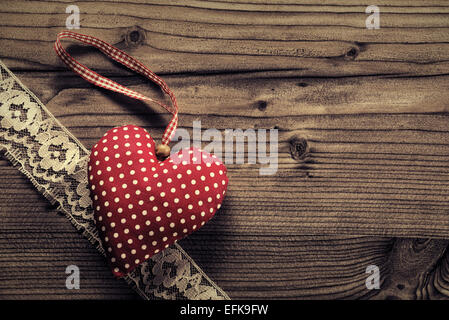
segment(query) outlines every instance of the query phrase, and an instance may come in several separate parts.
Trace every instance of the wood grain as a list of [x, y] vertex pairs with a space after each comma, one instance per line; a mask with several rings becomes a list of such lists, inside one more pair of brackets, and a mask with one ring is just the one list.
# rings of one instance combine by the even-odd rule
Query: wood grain
[[[202, 129], [215, 128], [222, 130], [229, 128], [279, 128], [279, 168], [274, 176], [259, 176], [260, 165], [228, 165], [230, 181], [229, 191], [221, 212], [215, 219], [214, 227], [228, 231], [258, 234], [274, 230], [296, 234], [356, 234], [360, 235], [446, 238], [449, 234], [449, 205], [447, 194], [449, 175], [448, 159], [449, 147], [448, 114], [442, 111], [446, 107], [438, 90], [449, 85], [449, 76], [401, 81], [400, 97], [392, 103], [392, 97], [398, 88], [392, 79], [303, 79], [299, 87], [296, 79], [276, 79], [244, 78], [220, 75], [204, 77], [166, 77], [167, 82], [178, 95], [181, 107], [180, 128], [191, 129], [193, 121], [201, 120]], [[69, 77], [61, 77], [57, 73], [54, 80], [45, 79], [70, 89], [60, 89], [55, 96], [47, 98], [47, 105], [51, 112], [90, 149], [109, 127], [132, 123], [147, 128], [157, 140], [161, 138], [163, 126], [168, 120], [166, 115], [156, 115], [159, 109], [87, 87], [74, 88]], [[305, 139], [310, 149], [303, 159], [295, 160], [291, 153], [291, 147], [297, 137]], [[42, 91], [43, 80], [35, 74], [31, 77], [23, 76], [25, 83], [36, 92]], [[128, 84], [133, 89], [152, 95], [147, 86]], [[265, 109], [259, 110], [260, 101], [266, 102]], [[423, 108], [422, 104], [425, 99], [430, 107]], [[359, 95], [357, 88], [362, 88], [365, 95]], [[217, 98], [215, 87], [221, 92]], [[435, 80], [442, 86], [434, 87]]]
[[[415, 4], [406, 1], [402, 2], [377, 1], [381, 11], [381, 30], [369, 30], [365, 29], [365, 5], [348, 1], [320, 4], [313, 3], [303, 4], [286, 3], [198, 1], [101, 1], [77, 1], [81, 14], [81, 25], [83, 33], [97, 36], [127, 51], [160, 73], [204, 73], [275, 70], [289, 72], [299, 76], [396, 75], [407, 76], [448, 74], [448, 48], [449, 5], [443, 1]], [[37, 2], [13, 1], [3, 1], [0, 11], [2, 18], [0, 36], [3, 45], [0, 56], [12, 69], [44, 70], [62, 67], [51, 47], [57, 32], [64, 28], [67, 15], [65, 9], [71, 1], [41, 1]], [[89, 65], [99, 70], [116, 71], [110, 63], [96, 57], [89, 59]]]
[[[381, 30], [365, 29], [365, 4], [355, 0], [302, 1], [299, 5], [290, 0], [200, 1], [188, 0], [156, 1], [77, 1], [81, 11], [81, 32], [99, 37], [128, 52], [161, 74], [176, 94], [181, 108], [180, 127], [191, 130], [193, 120], [201, 120], [203, 128], [279, 129], [279, 168], [275, 176], [259, 176], [259, 165], [228, 165], [231, 182], [227, 198], [220, 213], [205, 227], [181, 242], [182, 246], [232, 298], [381, 299], [448, 298], [449, 292], [447, 239], [449, 235], [449, 165], [448, 97], [449, 77], [449, 4], [445, 1], [376, 1], [381, 11]], [[65, 219], [57, 214], [22, 175], [4, 160], [0, 161], [0, 298], [137, 298], [129, 288], [111, 278], [104, 263]], [[109, 127], [130, 123], [144, 126], [158, 140], [169, 118], [158, 109], [94, 88], [69, 72], [53, 53], [52, 44], [57, 33], [65, 28], [66, 8], [72, 1], [2, 1], [0, 8], [0, 57], [47, 106], [56, 117], [88, 147], [92, 146]], [[68, 50], [83, 63], [125, 85], [159, 99], [163, 98], [154, 86], [104, 58], [95, 50], [67, 43]], [[80, 292], [65, 290], [65, 269], [68, 264], [78, 264], [83, 272]], [[376, 264], [381, 270], [381, 290], [366, 290], [366, 266]]]
[[[310, 299], [327, 298], [359, 298], [368, 297], [376, 293], [365, 288], [366, 266], [370, 264], [378, 265], [386, 279], [388, 272], [388, 253], [391, 249], [392, 240], [387, 238], [340, 236], [299, 236], [292, 234], [281, 235], [274, 231], [265, 234], [237, 233], [217, 230], [210, 224], [179, 243], [203, 269], [213, 279], [234, 299], [251, 298], [306, 298]], [[0, 299], [49, 299], [128, 299], [137, 297], [127, 285], [113, 278], [106, 264], [87, 240], [78, 234], [66, 218], [58, 214], [38, 192], [33, 189], [30, 182], [5, 160], [0, 160], [1, 171], [5, 178], [0, 180], [0, 210], [1, 214], [0, 235]], [[67, 290], [65, 286], [65, 268], [72, 264], [78, 265], [81, 275], [80, 290]]]

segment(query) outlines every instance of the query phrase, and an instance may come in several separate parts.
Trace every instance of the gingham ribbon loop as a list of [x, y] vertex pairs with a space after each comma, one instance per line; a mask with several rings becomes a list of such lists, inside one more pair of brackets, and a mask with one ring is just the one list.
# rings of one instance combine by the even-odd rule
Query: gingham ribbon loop
[[[176, 99], [173, 93], [164, 81], [140, 62], [121, 50], [97, 38], [90, 36], [68, 31], [63, 31], [58, 34], [54, 46], [56, 53], [67, 66], [87, 81], [100, 87], [123, 94], [135, 99], [152, 102], [161, 106], [173, 115], [162, 137], [162, 144], [168, 145], [177, 127], [178, 117], [178, 107]], [[60, 40], [66, 38], [74, 39], [97, 48], [107, 56], [119, 63], [144, 76], [156, 84], [170, 97], [172, 103], [171, 107], [158, 101], [141, 94], [135, 91], [129, 89], [113, 81], [96, 73], [74, 59], [62, 46]]]

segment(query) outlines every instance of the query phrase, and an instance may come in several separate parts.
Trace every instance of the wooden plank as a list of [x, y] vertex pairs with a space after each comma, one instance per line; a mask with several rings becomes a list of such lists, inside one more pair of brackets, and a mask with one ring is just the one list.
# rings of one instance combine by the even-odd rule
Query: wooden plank
[[[160, 73], [202, 73], [279, 70], [291, 72], [298, 76], [335, 76], [388, 74], [393, 75], [432, 75], [448, 73], [449, 7], [445, 1], [414, 4], [407, 2], [378, 2], [381, 9], [381, 29], [368, 31], [365, 26], [365, 6], [355, 1], [341, 1], [337, 3], [305, 4], [258, 2], [210, 2], [191, 1], [111, 2], [77, 1], [81, 11], [81, 32], [99, 37], [127, 51]], [[70, 2], [54, 1], [27, 2], [23, 1], [4, 1], [0, 14], [2, 18], [0, 58], [12, 69], [36, 70], [59, 69], [63, 68], [51, 47], [57, 33], [65, 28], [65, 22], [68, 15], [64, 12]], [[103, 71], [117, 73], [117, 67], [104, 60], [91, 54], [95, 51], [83, 49], [82, 57], [89, 61], [89, 65]], [[74, 52], [81, 51], [76, 46]]]
[[[446, 1], [427, 0], [418, 2], [404, 0], [378, 1], [381, 11], [381, 30], [365, 29], [365, 5], [356, 0], [303, 1], [299, 5], [289, 0], [202, 1], [188, 0], [156, 1], [80, 1], [82, 33], [98, 36], [135, 56], [163, 76], [177, 96], [181, 106], [180, 127], [191, 130], [193, 120], [202, 120], [203, 133], [206, 128], [279, 128], [279, 170], [275, 176], [260, 177], [258, 165], [228, 165], [231, 182], [227, 198], [220, 213], [205, 227], [181, 242], [182, 246], [232, 298], [373, 298], [377, 299], [446, 298], [449, 294], [447, 239], [449, 230], [447, 189], [449, 184], [448, 157], [449, 153], [448, 108], [449, 67], [448, 50], [449, 7]], [[65, 218], [58, 215], [21, 174], [4, 160], [0, 160], [0, 298], [137, 298], [126, 285], [111, 278], [103, 261]], [[109, 127], [130, 123], [144, 126], [159, 140], [168, 117], [156, 108], [96, 89], [69, 73], [53, 52], [52, 45], [57, 33], [65, 28], [66, 8], [72, 1], [3, 1], [0, 10], [0, 57], [74, 134], [88, 147], [92, 146]], [[155, 87], [109, 61], [92, 49], [71, 45], [69, 50], [86, 65], [150, 96], [162, 98]], [[65, 266], [76, 263], [82, 270], [82, 289], [76, 292], [65, 289]], [[366, 266], [376, 264], [381, 270], [382, 291], [368, 291], [365, 286]]]
[[[214, 220], [213, 228], [240, 233], [258, 234], [270, 231], [300, 235], [318, 233], [387, 236], [448, 238], [449, 234], [447, 189], [449, 178], [448, 160], [449, 140], [446, 91], [440, 91], [449, 85], [449, 76], [419, 79], [414, 78], [300, 79], [282, 78], [262, 78], [252, 75], [223, 76], [218, 75], [205, 78], [188, 76], [168, 77], [167, 82], [178, 95], [181, 108], [180, 127], [190, 129], [194, 120], [201, 120], [203, 131], [209, 128], [279, 128], [279, 167], [276, 174], [271, 176], [259, 176], [260, 165], [228, 164], [230, 181], [229, 191], [220, 213]], [[56, 73], [43, 79], [36, 74], [30, 77], [24, 75], [25, 83], [36, 92], [42, 92], [46, 81], [58, 83], [57, 94], [53, 97], [47, 92], [47, 105], [51, 112], [88, 147], [92, 146], [109, 127], [131, 123], [147, 128], [156, 139], [160, 138], [168, 116], [158, 115], [160, 110], [128, 99], [86, 87], [75, 79], [75, 83], [85, 87], [74, 88], [70, 78]], [[296, 160], [291, 152], [299, 140], [304, 138], [308, 145], [308, 153]], [[158, 97], [156, 93], [145, 85], [131, 83], [139, 80], [126, 79], [133, 89]]]
[[[180, 243], [204, 270], [213, 279], [234, 299], [249, 298], [359, 298], [374, 295], [365, 288], [366, 265], [377, 264], [386, 278], [388, 271], [388, 254], [393, 240], [386, 238], [339, 236], [315, 236], [279, 235], [275, 230], [258, 235], [217, 230], [210, 225], [206, 226]], [[0, 298], [29, 299], [51, 298], [56, 299], [128, 299], [137, 297], [127, 285], [114, 279], [106, 264], [87, 240], [77, 233], [69, 221], [48, 204], [47, 200], [34, 189], [29, 181], [5, 160], [0, 160], [0, 169], [4, 178], [0, 180]], [[68, 290], [65, 286], [65, 268], [73, 263], [79, 267], [81, 277], [80, 290]]]

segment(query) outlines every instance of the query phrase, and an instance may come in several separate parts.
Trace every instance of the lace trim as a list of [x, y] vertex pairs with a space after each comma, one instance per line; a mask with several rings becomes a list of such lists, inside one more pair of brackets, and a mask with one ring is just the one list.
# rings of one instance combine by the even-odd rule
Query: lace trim
[[[5, 155], [33, 184], [51, 203], [58, 205], [58, 210], [64, 213], [72, 223], [97, 249], [101, 254], [105, 254], [95, 226], [87, 182], [87, 164], [89, 152], [48, 110], [30, 90], [25, 87], [0, 60], [0, 148], [5, 150]], [[178, 244], [174, 244], [138, 267], [124, 278], [144, 299], [229, 299], [228, 295], [208, 277]]]

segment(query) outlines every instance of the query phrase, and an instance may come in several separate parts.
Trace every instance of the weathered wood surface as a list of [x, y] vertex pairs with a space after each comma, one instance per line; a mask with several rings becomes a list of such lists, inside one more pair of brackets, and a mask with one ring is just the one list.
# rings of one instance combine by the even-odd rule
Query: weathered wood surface
[[[203, 128], [279, 128], [279, 170], [275, 176], [258, 176], [259, 165], [229, 165], [230, 186], [226, 201], [216, 218], [181, 244], [214, 280], [234, 298], [442, 298], [449, 296], [448, 255], [445, 250], [449, 236], [449, 125], [448, 103], [449, 71], [449, 5], [444, 1], [378, 1], [381, 11], [381, 30], [365, 30], [365, 5], [355, 1], [303, 1], [301, 5], [279, 0], [270, 4], [257, 1], [187, 1], [77, 2], [81, 11], [81, 32], [99, 37], [127, 51], [161, 74], [177, 95], [181, 108], [180, 127], [190, 129], [194, 120], [201, 120]], [[29, 298], [49, 297], [66, 298], [135, 298], [134, 294], [123, 284], [112, 279], [102, 261], [65, 219], [57, 214], [18, 172], [3, 159], [0, 163], [0, 297]], [[145, 105], [92, 87], [66, 70], [53, 52], [52, 46], [56, 33], [64, 29], [68, 1], [2, 1], [0, 5], [0, 57], [48, 107], [87, 147], [91, 147], [109, 127], [129, 123], [145, 126], [159, 140], [167, 118], [157, 107]], [[161, 98], [155, 87], [106, 59], [94, 50], [70, 45], [70, 52], [90, 67], [141, 92]], [[65, 266], [78, 264], [82, 270], [82, 289], [76, 293], [65, 289]], [[365, 268], [371, 264], [379, 265], [382, 277], [382, 291], [367, 291]], [[307, 154], [302, 154], [300, 141], [307, 141]]]

